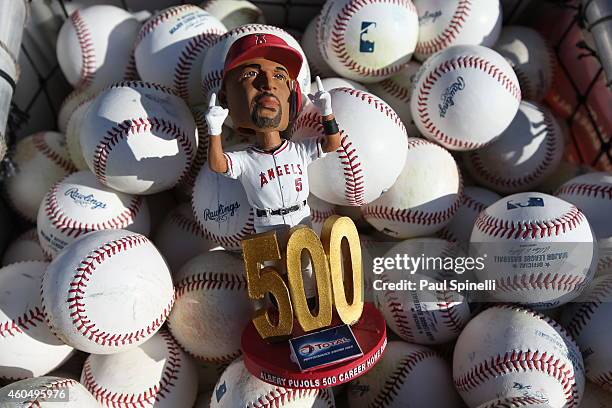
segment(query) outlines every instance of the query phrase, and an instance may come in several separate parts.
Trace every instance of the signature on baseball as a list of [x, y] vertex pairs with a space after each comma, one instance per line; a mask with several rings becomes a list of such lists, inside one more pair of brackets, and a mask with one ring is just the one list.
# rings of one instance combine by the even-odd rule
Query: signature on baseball
[[213, 221], [222, 222], [227, 221], [229, 217], [233, 216], [240, 206], [239, 202], [235, 202], [228, 205], [219, 204], [217, 210], [213, 211], [209, 209], [204, 209], [203, 216], [204, 220], [209, 221], [209, 220]]
[[456, 82], [450, 85], [444, 92], [441, 96], [441, 102], [438, 106], [439, 110], [439, 117], [444, 118], [447, 112], [450, 107], [455, 105], [454, 98], [461, 89], [462, 91], [465, 87], [465, 82], [463, 77], [459, 76]]
[[435, 23], [436, 19], [440, 17], [442, 15], [442, 11], [438, 10], [431, 12], [427, 9], [424, 14], [418, 17], [419, 26], [420, 25], [427, 22], [429, 19], [431, 23]]

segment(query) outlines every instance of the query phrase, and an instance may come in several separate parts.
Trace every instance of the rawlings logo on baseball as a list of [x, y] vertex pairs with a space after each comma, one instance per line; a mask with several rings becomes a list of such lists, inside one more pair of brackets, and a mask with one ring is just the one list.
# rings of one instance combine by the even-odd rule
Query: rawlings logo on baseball
[[67, 190], [64, 195], [71, 198], [75, 204], [79, 205], [82, 207], [88, 207], [93, 210], [100, 208], [105, 209], [107, 204], [103, 202], [96, 199], [93, 194], [86, 195], [81, 193], [78, 188], [73, 187]]
[[424, 14], [418, 17], [419, 25], [428, 22], [435, 23], [436, 19], [440, 17], [442, 15], [442, 11], [438, 10], [431, 12], [428, 9]]
[[465, 82], [463, 77], [459, 76], [456, 82], [450, 85], [444, 92], [441, 96], [441, 104], [439, 104], [439, 117], [444, 118], [447, 112], [450, 107], [455, 105], [454, 98], [460, 90], [465, 89]]
[[205, 209], [203, 212], [203, 220], [207, 221], [226, 222], [228, 218], [234, 216], [236, 212], [240, 207], [239, 201], [238, 203], [237, 201], [228, 205], [220, 204], [215, 212], [209, 209]]

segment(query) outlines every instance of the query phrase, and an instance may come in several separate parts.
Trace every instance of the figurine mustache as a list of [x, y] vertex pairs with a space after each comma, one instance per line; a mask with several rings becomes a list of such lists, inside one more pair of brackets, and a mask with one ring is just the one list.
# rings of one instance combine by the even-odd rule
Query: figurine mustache
[[[254, 124], [258, 127], [263, 128], [272, 128], [278, 126], [281, 120], [283, 111], [282, 110], [282, 105], [277, 97], [273, 94], [268, 92], [264, 92], [256, 96], [253, 101], [253, 107], [251, 111], [251, 119]], [[259, 101], [265, 97], [270, 97], [275, 99], [278, 104], [278, 108], [275, 117], [267, 117], [260, 115], [259, 108]]]

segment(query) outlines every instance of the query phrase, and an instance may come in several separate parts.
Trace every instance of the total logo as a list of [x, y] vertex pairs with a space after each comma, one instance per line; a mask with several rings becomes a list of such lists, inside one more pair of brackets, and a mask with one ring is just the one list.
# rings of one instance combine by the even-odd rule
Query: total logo
[[299, 351], [300, 355], [305, 356], [311, 356], [319, 353], [331, 347], [351, 342], [349, 338], [344, 337], [337, 339], [333, 340], [324, 342], [312, 343], [308, 343], [301, 346], [298, 351]]

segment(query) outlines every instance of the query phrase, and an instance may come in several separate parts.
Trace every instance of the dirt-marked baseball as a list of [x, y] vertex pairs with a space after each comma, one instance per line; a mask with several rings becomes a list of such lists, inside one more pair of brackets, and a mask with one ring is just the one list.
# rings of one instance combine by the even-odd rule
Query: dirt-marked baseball
[[517, 77], [509, 63], [498, 53], [486, 47], [474, 45], [459, 45], [447, 48], [428, 59], [417, 73], [411, 100], [411, 114], [420, 132], [429, 139], [441, 144], [451, 150], [465, 151], [480, 148], [498, 138], [511, 123], [518, 110], [521, 99], [521, 93]]
[[458, 209], [462, 192], [462, 186], [461, 177], [456, 162], [449, 152], [443, 148], [426, 140], [415, 138], [408, 138], [408, 148], [403, 169], [395, 183], [377, 199], [364, 206], [362, 210], [365, 219], [379, 231], [395, 238], [409, 238], [429, 235], [434, 233], [449, 223]]
[[99, 404], [86, 388], [76, 380], [67, 378], [63, 378], [56, 376], [44, 376], [17, 381], [0, 389], [0, 406], [9, 408], [52, 408], [57, 407], [60, 403], [62, 408], [99, 408]]
[[29, 261], [47, 261], [48, 259], [44, 253], [39, 240], [36, 228], [32, 228], [19, 235], [14, 241], [9, 244], [4, 253], [2, 259], [2, 267], [16, 262]]
[[584, 391], [584, 369], [582, 357], [577, 345], [568, 333], [556, 322], [541, 314], [519, 307], [508, 305], [501, 305], [489, 308], [472, 319], [458, 338], [454, 351], [453, 364], [453, 375], [455, 386], [464, 400], [470, 408], [475, 408], [482, 404], [499, 398], [532, 397], [544, 399], [553, 408], [578, 407]]
[[212, 15], [222, 22], [225, 27], [230, 30], [243, 25], [256, 23], [265, 24], [265, 17], [261, 9], [251, 2], [246, 0], [206, 0], [199, 6], [204, 10]]
[[11, 264], [0, 269], [0, 380], [7, 381], [35, 377], [44, 375], [58, 367], [72, 355], [73, 348], [65, 344], [53, 335], [46, 323], [45, 310], [40, 298], [40, 285], [48, 263], [39, 261], [28, 261]]
[[42, 302], [48, 316], [48, 323], [54, 333], [63, 341], [82, 351], [98, 354], [110, 354], [135, 348], [155, 334], [165, 322], [174, 302], [174, 290], [170, 272], [161, 254], [145, 236], [121, 229], [96, 231], [80, 237], [60, 252], [49, 266], [44, 276], [41, 290]]
[[81, 149], [87, 165], [101, 183], [119, 191], [131, 194], [151, 194], [172, 188], [188, 172], [197, 151], [197, 132], [194, 119], [186, 103], [171, 90], [161, 85], [138, 81], [127, 81], [115, 84], [99, 94], [87, 110], [81, 126]]

